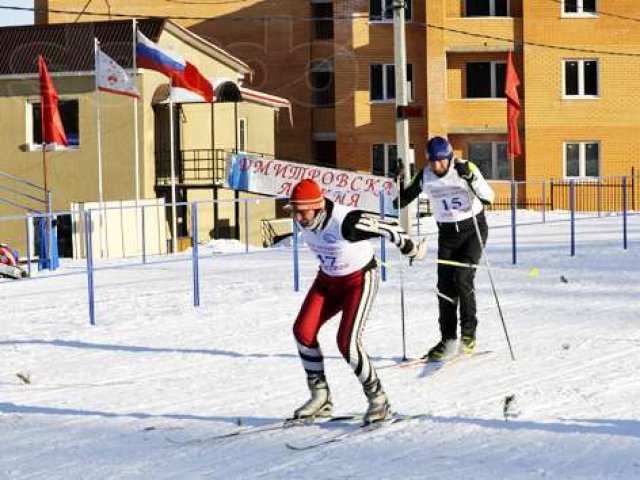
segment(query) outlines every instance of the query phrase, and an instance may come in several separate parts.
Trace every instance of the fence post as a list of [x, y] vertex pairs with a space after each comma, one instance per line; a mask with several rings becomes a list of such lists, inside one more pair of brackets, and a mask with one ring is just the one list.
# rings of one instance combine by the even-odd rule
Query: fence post
[[[380, 245], [381, 253], [380, 253], [382, 265], [381, 268], [381, 278], [384, 283], [387, 279], [386, 258], [386, 248], [385, 237], [381, 236], [380, 239]], [[384, 196], [382, 190], [380, 192], [380, 219], [385, 219], [385, 201]]]
[[517, 261], [516, 230], [516, 211], [517, 203], [516, 205], [517, 185], [514, 180], [511, 180], [511, 213], [512, 247], [512, 263], [516, 265]]
[[244, 205], [245, 225], [245, 253], [249, 253], [249, 209], [248, 200], [245, 199]]
[[554, 205], [554, 187], [553, 178], [551, 178], [550, 181], [550, 210], [553, 212], [555, 210]]
[[[120, 225], [122, 256], [123, 259], [126, 258], [126, 245], [124, 223], [124, 211], [123, 202], [121, 199], [120, 201], [119, 211], [120, 215]], [[136, 227], [137, 229], [137, 224]]]
[[299, 291], [299, 257], [298, 234], [298, 225], [294, 218], [292, 219], [293, 225], [293, 251], [294, 273], [294, 291], [297, 292]]
[[628, 237], [627, 236], [627, 176], [624, 176], [622, 180], [622, 189], [623, 187], [622, 196], [623, 218], [623, 247], [626, 251], [628, 245], [627, 244]]
[[52, 220], [52, 231], [51, 229], [52, 242], [50, 251], [51, 253], [51, 265], [53, 270], [57, 270], [59, 267], [59, 261], [58, 242], [57, 244], [58, 236], [58, 215], [53, 213]]
[[598, 215], [599, 219], [601, 217], [602, 203], [601, 195], [602, 185], [602, 178], [598, 176], [597, 189], [597, 200], [598, 205], [597, 207]]
[[546, 180], [543, 179], [542, 182], [542, 222], [545, 223], [546, 221]]
[[92, 239], [93, 227], [91, 217], [91, 211], [89, 210], [85, 212], [85, 237], [86, 259], [86, 267], [88, 279], [88, 297], [89, 305], [90, 325], [96, 325], [95, 318], [95, 307], [93, 266], [92, 243]]
[[27, 269], [29, 278], [31, 278], [31, 242], [32, 222], [32, 218], [30, 214], [27, 214], [25, 218], [26, 228], [26, 247], [27, 265]]
[[635, 168], [633, 165], [631, 168], [631, 207], [632, 211], [636, 212], [635, 203]]
[[142, 238], [142, 258], [143, 264], [146, 264], [146, 228], [145, 211], [145, 207], [143, 204], [141, 207], [141, 216]]
[[570, 183], [570, 189], [569, 193], [570, 197], [570, 243], [571, 256], [575, 256], [575, 206], [575, 180], [571, 178]]
[[200, 303], [199, 271], [198, 239], [198, 207], [197, 202], [192, 202], [191, 207], [192, 210], [191, 215], [192, 243], [192, 256], [193, 278], [194, 307], [199, 307]]

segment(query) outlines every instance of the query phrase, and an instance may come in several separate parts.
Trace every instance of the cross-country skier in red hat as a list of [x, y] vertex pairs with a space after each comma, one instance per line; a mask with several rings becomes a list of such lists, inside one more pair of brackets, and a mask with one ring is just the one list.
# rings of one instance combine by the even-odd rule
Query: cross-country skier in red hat
[[404, 255], [413, 260], [421, 260], [426, 252], [426, 240], [416, 244], [394, 219], [379, 219], [378, 216], [337, 204], [324, 197], [320, 187], [313, 179], [304, 179], [294, 186], [288, 207], [297, 223], [302, 227], [301, 238], [316, 255], [320, 263], [318, 274], [305, 299], [292, 329], [307, 378], [311, 398], [294, 412], [294, 419], [312, 419], [319, 416], [330, 416], [333, 407], [328, 384], [325, 377], [323, 357], [318, 341], [318, 333], [323, 324], [337, 313], [342, 312], [337, 338], [338, 349], [358, 377], [368, 401], [368, 408], [364, 417], [364, 423], [369, 424], [383, 420], [390, 415], [390, 404], [379, 379], [361, 342], [363, 329], [378, 287], [378, 270], [373, 247], [367, 239], [384, 236], [394, 243]]

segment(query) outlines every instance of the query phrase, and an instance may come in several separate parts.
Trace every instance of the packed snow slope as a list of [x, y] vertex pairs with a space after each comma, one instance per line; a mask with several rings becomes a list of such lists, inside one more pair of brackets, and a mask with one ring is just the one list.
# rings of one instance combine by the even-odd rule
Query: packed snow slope
[[[232, 244], [201, 250], [201, 308], [193, 308], [190, 256], [151, 260], [146, 266], [135, 260], [96, 264], [96, 326], [89, 326], [85, 264], [64, 261], [61, 271], [21, 281], [0, 280], [0, 478], [5, 479], [486, 479], [640, 479], [640, 216], [629, 216], [629, 249], [622, 249], [622, 217], [585, 218], [578, 220], [576, 256], [570, 256], [568, 215], [549, 216], [543, 225], [538, 214], [520, 212], [518, 234], [518, 265], [511, 265], [509, 214], [490, 214], [489, 262], [516, 359], [511, 360], [486, 269], [477, 271], [479, 313], [478, 350], [492, 352], [437, 368], [386, 368], [378, 371], [396, 412], [428, 416], [308, 451], [289, 451], [284, 443], [333, 435], [349, 426], [310, 426], [189, 444], [171, 442], [232, 432], [240, 423], [250, 429], [286, 417], [307, 398], [305, 379], [292, 337], [291, 326], [317, 268], [312, 253], [301, 251], [301, 292], [293, 292], [293, 256], [289, 247], [235, 252]], [[388, 251], [388, 280], [381, 285], [363, 340], [376, 366], [398, 363], [402, 355], [400, 292], [403, 287], [406, 303], [406, 337], [408, 357], [419, 357], [438, 339], [435, 258], [437, 240], [433, 224], [426, 223], [431, 243], [427, 261], [404, 267], [395, 251]], [[335, 346], [336, 318], [323, 327], [320, 338], [337, 413], [362, 413], [367, 405], [360, 386]], [[507, 422], [503, 415], [503, 399], [513, 393], [516, 398]], [[532, 266], [540, 270], [537, 278], [528, 275]]]

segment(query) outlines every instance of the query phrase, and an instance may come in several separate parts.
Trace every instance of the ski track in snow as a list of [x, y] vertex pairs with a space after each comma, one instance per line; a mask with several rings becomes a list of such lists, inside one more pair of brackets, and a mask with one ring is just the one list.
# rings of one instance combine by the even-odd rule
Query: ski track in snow
[[[62, 276], [46, 274], [29, 281], [0, 281], [3, 292], [11, 301], [2, 309], [0, 335], [0, 479], [173, 479], [177, 478], [252, 479], [428, 479], [432, 478], [491, 479], [640, 479], [640, 323], [637, 312], [640, 289], [640, 216], [629, 216], [629, 251], [621, 248], [621, 218], [612, 215], [578, 221], [576, 257], [569, 257], [568, 222], [533, 223], [518, 228], [518, 266], [511, 266], [510, 230], [508, 214], [490, 213], [489, 261], [516, 358], [511, 361], [486, 271], [476, 272], [479, 316], [478, 348], [493, 353], [435, 368], [384, 369], [379, 372], [395, 411], [410, 414], [425, 413], [429, 416], [305, 452], [289, 451], [283, 443], [341, 431], [340, 425], [302, 427], [187, 445], [170, 444], [166, 437], [201, 438], [233, 431], [239, 421], [248, 427], [271, 423], [290, 414], [307, 396], [304, 376], [291, 334], [293, 320], [317, 268], [310, 252], [301, 253], [301, 293], [292, 292], [292, 253], [286, 248], [240, 254], [207, 255], [201, 262], [202, 308], [193, 309], [189, 256], [170, 262], [140, 265], [138, 260], [97, 263], [110, 268], [96, 272], [97, 327], [88, 326], [86, 279], [81, 262], [63, 262]], [[421, 356], [438, 338], [433, 234], [427, 261], [404, 269], [408, 357]], [[375, 365], [387, 365], [402, 358], [399, 259], [395, 251], [388, 251], [389, 280], [382, 284], [363, 339]], [[335, 347], [336, 320], [326, 324], [320, 336], [337, 413], [361, 413], [366, 405], [361, 387]], [[501, 404], [508, 393], [517, 395], [512, 417], [504, 421]], [[518, 220], [536, 222], [540, 215], [519, 211]], [[534, 265], [541, 271], [536, 279], [526, 274]], [[32, 384], [24, 384], [16, 374], [28, 375]], [[568, 217], [548, 215], [549, 221]]]

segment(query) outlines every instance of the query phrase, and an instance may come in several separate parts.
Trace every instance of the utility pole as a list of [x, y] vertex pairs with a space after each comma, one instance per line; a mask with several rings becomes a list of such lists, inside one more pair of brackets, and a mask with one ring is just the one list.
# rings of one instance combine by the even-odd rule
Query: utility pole
[[[401, 108], [408, 106], [409, 94], [407, 80], [406, 44], [405, 25], [405, 0], [393, 0], [393, 23], [394, 45], [395, 85], [396, 125], [396, 134], [397, 156], [402, 161], [403, 169], [404, 186], [406, 187], [411, 179], [411, 166], [415, 161], [411, 154], [409, 142], [409, 120], [400, 115]], [[407, 232], [411, 232], [411, 212], [415, 210], [408, 206], [400, 211], [400, 223]], [[397, 185], [399, 190], [402, 185]]]

